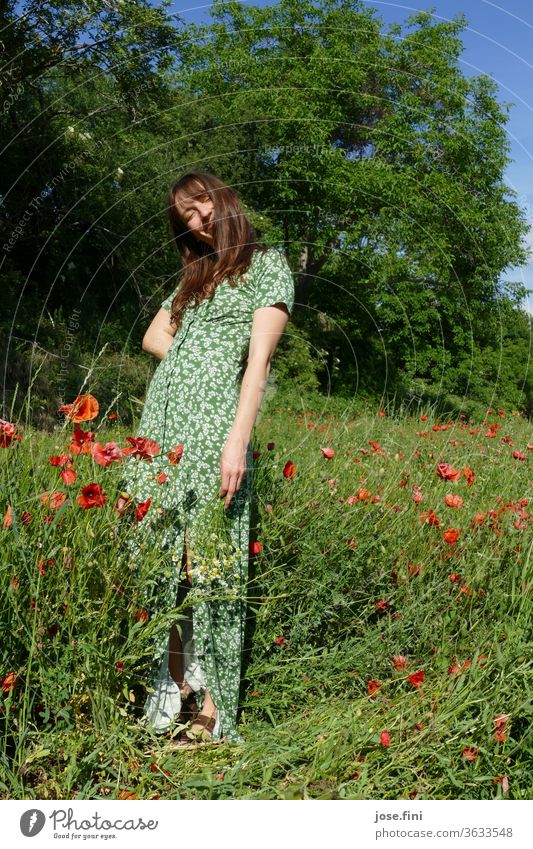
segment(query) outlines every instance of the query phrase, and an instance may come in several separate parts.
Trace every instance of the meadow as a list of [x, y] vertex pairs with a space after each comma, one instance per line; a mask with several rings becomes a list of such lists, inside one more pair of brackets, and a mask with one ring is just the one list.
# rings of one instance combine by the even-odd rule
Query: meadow
[[[156, 548], [135, 569], [125, 564], [118, 532], [121, 457], [136, 447], [114, 413], [99, 412], [75, 423], [69, 411], [51, 434], [3, 422], [0, 439], [3, 492], [1, 595], [2, 612], [0, 754], [0, 797], [23, 799], [526, 799], [532, 797], [532, 721], [531, 633], [533, 449], [530, 423], [519, 412], [494, 408], [474, 420], [460, 414], [436, 417], [433, 407], [383, 408], [314, 395], [283, 397], [278, 393], [266, 406], [254, 430], [254, 507], [250, 551], [249, 613], [239, 722], [245, 745], [211, 745], [195, 751], [171, 751], [168, 736], [155, 735], [142, 725], [150, 638], [180, 616], [178, 607], [169, 615], [149, 615], [144, 590], [163, 562]], [[134, 518], [144, 522], [150, 504]]]

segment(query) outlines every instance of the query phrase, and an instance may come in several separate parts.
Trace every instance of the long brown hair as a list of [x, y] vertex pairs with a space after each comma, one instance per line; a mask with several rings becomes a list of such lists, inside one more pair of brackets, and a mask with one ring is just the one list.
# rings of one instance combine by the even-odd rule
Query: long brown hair
[[[242, 209], [238, 193], [215, 175], [191, 170], [170, 187], [168, 197], [168, 210], [171, 232], [183, 264], [179, 289], [172, 303], [170, 322], [180, 326], [184, 309], [189, 303], [197, 305], [214, 294], [218, 282], [228, 275], [230, 285], [238, 285], [240, 275], [248, 268], [255, 250], [266, 250], [255, 242], [255, 231]], [[196, 239], [179, 216], [176, 207], [176, 197], [198, 197], [206, 193], [213, 203], [213, 244], [208, 244]]]

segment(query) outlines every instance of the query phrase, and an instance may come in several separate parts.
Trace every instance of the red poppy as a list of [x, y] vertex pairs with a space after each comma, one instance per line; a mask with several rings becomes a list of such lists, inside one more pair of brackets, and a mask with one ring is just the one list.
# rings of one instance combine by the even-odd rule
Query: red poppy
[[438, 463], [437, 468], [437, 475], [441, 478], [446, 480], [455, 481], [459, 480], [461, 475], [461, 471], [456, 469], [452, 466], [448, 464], [444, 463]]
[[8, 504], [7, 507], [6, 513], [3, 520], [3, 527], [7, 529], [11, 527], [12, 525], [13, 520], [12, 513], [12, 509], [10, 504]]
[[254, 450], [252, 453], [252, 458], [254, 461], [258, 459], [261, 455], [261, 452], [258, 450]]
[[412, 490], [412, 497], [414, 502], [416, 503], [420, 503], [424, 500], [422, 492], [419, 486], [417, 485], [413, 485]]
[[146, 608], [142, 608], [136, 610], [134, 614], [134, 620], [142, 623], [146, 623], [149, 619], [149, 613]]
[[250, 541], [249, 546], [249, 555], [254, 556], [260, 554], [263, 548], [262, 542], [256, 541]]
[[179, 444], [174, 446], [167, 456], [171, 465], [177, 465], [179, 462], [183, 454], [183, 448], [184, 448], [183, 444]]
[[444, 531], [442, 537], [443, 541], [449, 544], [454, 544], [458, 539], [460, 535], [460, 531], [454, 528], [449, 528]]
[[286, 463], [283, 469], [283, 476], [288, 479], [294, 478], [296, 474], [296, 465], [290, 460], [286, 462]]
[[90, 451], [91, 454], [96, 463], [102, 466], [108, 466], [113, 462], [122, 462], [124, 454], [116, 442], [107, 442], [104, 447], [99, 442], [92, 445]]
[[11, 672], [6, 675], [0, 680], [0, 685], [2, 689], [3, 693], [8, 693], [12, 691], [16, 686], [18, 682], [18, 678], [15, 672]]
[[92, 483], [83, 487], [80, 494], [77, 497], [78, 504], [84, 509], [89, 509], [95, 507], [100, 508], [107, 502], [107, 497], [98, 483]]
[[414, 576], [416, 577], [419, 573], [420, 573], [421, 569], [420, 565], [409, 562], [408, 565], [408, 572]]
[[473, 762], [477, 759], [479, 750], [476, 747], [470, 746], [463, 749], [462, 754], [464, 758], [468, 761]]
[[384, 611], [390, 608], [390, 602], [386, 600], [382, 599], [380, 599], [375, 605], [375, 609], [379, 611]]
[[424, 679], [425, 675], [424, 670], [420, 670], [409, 675], [407, 679], [413, 686], [418, 688], [422, 683]]
[[93, 420], [98, 415], [99, 409], [99, 405], [97, 399], [89, 393], [78, 396], [72, 404], [66, 404], [61, 406], [57, 412], [66, 414], [68, 419], [75, 422], [80, 422]]
[[275, 443], [273, 442], [268, 442], [266, 446], [267, 450], [271, 451], [272, 450], [275, 448]]
[[168, 476], [165, 472], [161, 472], [157, 477], [156, 479], [158, 484], [162, 485], [163, 484], [167, 481], [168, 477]]
[[64, 468], [72, 466], [72, 459], [68, 453], [62, 453], [64, 454], [50, 456], [48, 459], [49, 464], [55, 467], [60, 467]]
[[148, 498], [145, 502], [141, 502], [137, 504], [134, 510], [134, 515], [137, 522], [139, 522], [143, 520], [149, 509], [152, 502], [152, 498]]
[[46, 574], [45, 566], [49, 567], [55, 564], [55, 559], [50, 558], [45, 561], [44, 558], [40, 558], [37, 565], [39, 571], [42, 576]]
[[487, 513], [483, 512], [479, 512], [475, 514], [472, 520], [471, 525], [472, 528], [478, 527], [484, 525]]
[[55, 491], [48, 493], [47, 491], [39, 496], [40, 500], [52, 510], [58, 510], [65, 501], [67, 497], [66, 493], [59, 491]]
[[122, 449], [122, 454], [130, 455], [138, 459], [142, 459], [152, 463], [153, 455], [160, 454], [160, 446], [154, 441], [145, 437], [139, 437], [135, 438], [131, 437], [126, 437], [127, 441], [130, 442], [131, 447], [126, 447]]
[[524, 452], [520, 452], [515, 450], [513, 453], [513, 458], [518, 460], [525, 461], [526, 457]]
[[123, 800], [137, 800], [139, 797], [131, 791], [125, 789], [120, 791], [118, 795], [118, 799]]
[[321, 450], [324, 457], [324, 458], [328, 459], [332, 459], [333, 458], [335, 453], [333, 449], [328, 447], [324, 448], [322, 446]]
[[448, 675], [452, 674], [457, 675], [462, 672], [463, 672], [470, 667], [472, 663], [472, 659], [468, 659], [461, 665], [459, 665], [455, 656], [454, 656], [452, 660], [452, 665], [448, 669]]
[[432, 509], [426, 511], [422, 511], [419, 516], [420, 521], [424, 523], [428, 522], [427, 523], [438, 528], [440, 527], [440, 522], [436, 515]]
[[380, 737], [380, 742], [383, 747], [388, 747], [390, 744], [390, 736], [389, 731], [385, 730], [381, 732]]
[[22, 437], [17, 433], [17, 426], [2, 419], [0, 419], [0, 447], [7, 448], [15, 441], [21, 441]]
[[509, 790], [509, 783], [508, 778], [505, 774], [504, 776], [499, 776], [492, 779], [493, 784], [501, 783], [502, 787], [502, 793], [507, 794]]
[[452, 494], [447, 494], [444, 498], [444, 502], [448, 507], [455, 508], [461, 508], [463, 505], [463, 500], [461, 496]]
[[367, 690], [368, 694], [372, 697], [378, 692], [382, 685], [378, 680], [374, 679], [370, 679], [367, 683]]
[[70, 468], [61, 470], [61, 477], [65, 485], [70, 485], [75, 482], [77, 478], [77, 474], [75, 470]]
[[118, 673], [122, 673], [124, 668], [124, 665], [122, 661], [117, 661], [115, 665], [116, 670]]
[[117, 413], [113, 411], [111, 412], [109, 412], [107, 418], [109, 419], [107, 420], [113, 421], [117, 420]]
[[395, 669], [399, 670], [403, 670], [405, 668], [406, 664], [406, 657], [402, 655], [398, 655], [400, 656], [393, 656], [392, 659]]
[[286, 638], [282, 635], [276, 638], [275, 637], [274, 643], [277, 645], [285, 645], [288, 643], [287, 642]]
[[83, 453], [90, 453], [91, 449], [91, 444], [94, 439], [94, 433], [90, 431], [85, 431], [76, 425], [74, 428], [73, 436], [73, 440], [69, 443], [68, 447], [71, 452], [76, 455]]

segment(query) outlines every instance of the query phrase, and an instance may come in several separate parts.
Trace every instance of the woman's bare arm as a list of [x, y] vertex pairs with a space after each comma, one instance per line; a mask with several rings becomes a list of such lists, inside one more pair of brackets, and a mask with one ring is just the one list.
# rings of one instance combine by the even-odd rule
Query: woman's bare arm
[[246, 470], [246, 452], [252, 431], [264, 394], [270, 369], [270, 362], [289, 318], [288, 311], [283, 303], [257, 309], [254, 313], [249, 348], [247, 366], [242, 379], [239, 402], [234, 421], [222, 453], [220, 462], [221, 482], [220, 496], [226, 494], [225, 507], [228, 506], [234, 493], [239, 489]]
[[177, 326], [170, 324], [170, 312], [162, 308], [158, 312], [149, 326], [143, 338], [142, 345], [142, 349], [161, 360], [165, 357], [171, 345], [177, 330]]
[[229, 436], [239, 436], [247, 445], [264, 395], [270, 368], [271, 359], [288, 322], [288, 312], [284, 304], [280, 304], [258, 309], [254, 313], [246, 368], [241, 384], [240, 398], [234, 421]]

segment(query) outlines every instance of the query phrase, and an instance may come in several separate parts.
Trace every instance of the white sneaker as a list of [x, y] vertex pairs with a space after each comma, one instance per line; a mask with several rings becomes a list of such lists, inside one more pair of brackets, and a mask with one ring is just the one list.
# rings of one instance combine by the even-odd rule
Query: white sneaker
[[214, 727], [211, 733], [212, 733], [212, 737], [213, 739], [217, 739], [220, 726], [220, 712], [221, 711], [217, 710], [216, 717], [216, 719]]
[[154, 730], [160, 732], [166, 731], [170, 726], [176, 715], [180, 713], [182, 703], [180, 689], [170, 674], [168, 668], [168, 651], [162, 663], [157, 682], [153, 685], [154, 691], [148, 695], [144, 708], [144, 717]]

